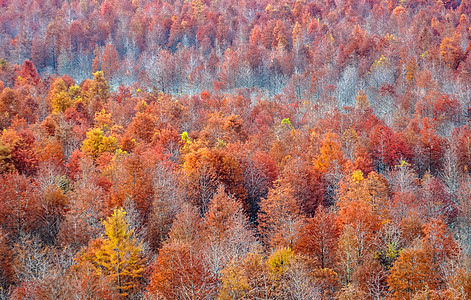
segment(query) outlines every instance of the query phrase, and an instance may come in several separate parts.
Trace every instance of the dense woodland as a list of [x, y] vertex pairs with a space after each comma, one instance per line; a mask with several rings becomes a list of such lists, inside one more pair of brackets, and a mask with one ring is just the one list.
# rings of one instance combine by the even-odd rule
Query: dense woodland
[[239, 0], [92, 0], [0, 0], [0, 291], [1, 299], [471, 299], [471, 0]]

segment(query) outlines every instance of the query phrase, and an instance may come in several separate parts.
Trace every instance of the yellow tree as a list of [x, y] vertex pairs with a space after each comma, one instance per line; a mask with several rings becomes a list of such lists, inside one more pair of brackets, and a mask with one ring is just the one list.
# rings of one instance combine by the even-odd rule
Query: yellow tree
[[80, 256], [79, 261], [88, 261], [92, 263], [96, 269], [98, 275], [104, 275], [110, 278], [119, 291], [120, 295], [124, 297], [133, 292], [139, 285], [144, 269], [144, 261], [142, 255], [142, 246], [133, 235], [134, 230], [130, 229], [126, 217], [126, 212], [122, 209], [115, 209], [112, 215], [104, 222], [106, 238], [99, 239], [92, 242], [93, 246], [84, 254]]
[[109, 86], [102, 71], [97, 71], [99, 72], [94, 73], [94, 79], [85, 81], [83, 85], [82, 92], [84, 102], [88, 107], [88, 113], [92, 116], [98, 111], [104, 108], [104, 106], [110, 98], [110, 91]]
[[68, 88], [67, 88], [66, 84], [62, 78], [58, 78], [60, 79], [55, 80], [51, 86], [49, 93], [49, 97], [51, 104], [54, 113], [64, 112], [68, 108], [72, 106], [73, 102], [68, 92]]
[[83, 152], [88, 155], [94, 159], [96, 159], [102, 154], [106, 152], [113, 153], [117, 148], [117, 139], [113, 136], [106, 136], [103, 131], [99, 128], [93, 128], [88, 130], [86, 134], [86, 138], [83, 142], [82, 149]]

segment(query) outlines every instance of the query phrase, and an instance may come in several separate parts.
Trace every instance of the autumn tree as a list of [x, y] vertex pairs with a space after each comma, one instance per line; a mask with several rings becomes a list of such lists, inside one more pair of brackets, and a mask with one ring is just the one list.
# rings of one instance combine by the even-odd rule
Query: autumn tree
[[214, 277], [218, 278], [222, 269], [230, 262], [234, 262], [240, 260], [250, 251], [256, 248], [257, 245], [254, 234], [249, 228], [248, 220], [243, 211], [242, 204], [231, 196], [225, 193], [223, 186], [219, 186], [216, 193], [209, 203], [208, 210], [205, 216], [204, 228], [202, 234], [205, 256], [210, 269]]
[[49, 92], [49, 97], [54, 114], [55, 113], [64, 112], [68, 108], [72, 106], [73, 102], [68, 92], [68, 88], [66, 84], [63, 79], [59, 78], [54, 81], [54, 82], [51, 86]]
[[7, 236], [0, 229], [0, 290], [7, 290], [14, 281], [14, 277], [15, 273], [14, 270], [13, 257], [13, 253], [11, 248], [8, 242]]
[[175, 173], [171, 167], [162, 162], [157, 165], [153, 170], [152, 177], [153, 198], [151, 211], [149, 215], [147, 233], [149, 246], [156, 251], [167, 238], [177, 213], [181, 210], [184, 204], [184, 193], [183, 189], [179, 184], [178, 174]]
[[102, 58], [102, 64], [101, 68], [105, 77], [105, 78], [109, 78], [111, 81], [116, 73], [117, 73], [119, 65], [118, 64], [118, 55], [115, 48], [112, 44], [106, 44], [104, 52]]
[[321, 269], [327, 268], [334, 269], [336, 265], [337, 246], [340, 233], [335, 214], [326, 210], [323, 206], [317, 208], [314, 218], [307, 219], [305, 224], [299, 232], [300, 236], [297, 240], [295, 244], [294, 250], [315, 260], [315, 264]]
[[249, 253], [241, 263], [233, 263], [227, 266], [222, 272], [222, 285], [219, 296], [222, 299], [316, 299], [320, 298], [320, 294], [308, 263], [300, 257], [295, 255], [291, 249], [287, 248], [282, 248], [275, 251], [266, 258], [257, 253]]
[[1, 174], [6, 173], [10, 173], [14, 171], [15, 169], [11, 155], [11, 151], [7, 146], [1, 145], [0, 146], [0, 172]]
[[15, 240], [37, 229], [37, 223], [40, 211], [40, 206], [37, 188], [28, 178], [23, 175], [13, 173], [11, 174], [3, 174], [0, 178], [0, 183], [2, 199], [0, 206], [0, 223], [4, 233], [13, 240]]
[[16, 126], [12, 126], [9, 130], [4, 130], [0, 140], [2, 144], [8, 147], [11, 152], [11, 159], [16, 169], [20, 174], [31, 175], [36, 173], [38, 166], [38, 156], [35, 145], [36, 145], [36, 139], [32, 131], [28, 128], [27, 128], [24, 120], [15, 119]]
[[365, 180], [361, 171], [354, 171], [351, 175], [346, 177], [340, 184], [338, 206], [339, 204], [338, 221], [341, 228], [350, 228], [355, 237], [358, 249], [358, 255], [363, 256], [371, 249], [375, 234], [381, 226], [381, 221], [386, 220], [379, 217], [385, 214], [385, 202], [387, 199], [387, 183], [376, 178], [375, 173], [371, 172]]
[[99, 128], [91, 128], [87, 133], [87, 137], [83, 142], [82, 149], [83, 153], [90, 156], [91, 158], [96, 159], [104, 153], [113, 153], [117, 148], [117, 141], [115, 137], [111, 136], [106, 136], [103, 131]]
[[273, 188], [270, 189], [266, 199], [262, 199], [260, 205], [259, 220], [259, 224], [258, 228], [264, 242], [272, 248], [289, 247], [293, 246], [303, 223], [303, 217], [294, 197], [293, 191], [289, 185], [283, 185], [281, 181], [276, 181]]
[[77, 257], [78, 263], [90, 262], [98, 275], [103, 274], [109, 277], [119, 291], [120, 295], [124, 297], [138, 290], [144, 270], [144, 260], [142, 254], [142, 246], [133, 235], [134, 229], [129, 228], [126, 212], [122, 209], [115, 209], [112, 215], [103, 221], [106, 237], [95, 240], [89, 245], [88, 249]]
[[149, 292], [153, 295], [170, 299], [205, 299], [209, 296], [215, 296], [217, 289], [216, 281], [211, 272], [205, 265], [203, 256], [187, 242], [179, 240], [168, 242], [160, 249], [148, 287]]
[[432, 289], [436, 288], [438, 283], [438, 279], [432, 265], [431, 258], [425, 249], [421, 245], [417, 245], [412, 248], [405, 249], [401, 254], [391, 269], [391, 273], [388, 279], [389, 288], [395, 297], [405, 299], [411, 299], [415, 293], [422, 290], [427, 286]]
[[110, 97], [109, 85], [102, 71], [98, 71], [93, 74], [94, 76], [93, 80], [86, 81], [82, 88], [83, 94], [83, 99], [85, 103], [88, 107], [89, 114], [93, 116], [95, 112], [99, 111], [103, 108], [104, 104], [109, 101]]
[[0, 111], [2, 114], [0, 117], [0, 124], [1, 128], [5, 129], [9, 127], [13, 118], [14, 117], [21, 113], [22, 103], [19, 99], [20, 96], [18, 92], [9, 88], [4, 88], [0, 94]]
[[182, 165], [182, 170], [185, 177], [189, 200], [201, 207], [202, 212], [206, 212], [209, 201], [214, 194], [219, 184], [223, 184], [227, 192], [231, 194], [243, 203], [245, 202], [247, 192], [243, 185], [244, 183], [242, 170], [240, 165], [233, 153], [228, 152], [223, 149], [211, 149], [194, 147], [197, 148], [184, 156], [184, 161]]
[[153, 266], [153, 270], [148, 287], [148, 291], [153, 295], [168, 298], [183, 299], [187, 298], [196, 299], [203, 299], [209, 295], [214, 295], [217, 290], [217, 281], [212, 271], [208, 267], [200, 244], [201, 240], [202, 222], [201, 218], [196, 207], [188, 204], [185, 204], [177, 215], [175, 220], [169, 233], [169, 238], [159, 250], [159, 254]]

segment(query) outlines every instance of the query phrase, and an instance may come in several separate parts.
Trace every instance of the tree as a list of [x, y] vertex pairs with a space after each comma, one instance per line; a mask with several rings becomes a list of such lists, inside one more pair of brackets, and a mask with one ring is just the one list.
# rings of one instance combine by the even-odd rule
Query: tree
[[0, 174], [9, 173], [13, 172], [15, 169], [11, 155], [11, 151], [8, 147], [1, 144], [0, 145]]
[[110, 97], [109, 85], [102, 71], [94, 72], [94, 80], [87, 80], [83, 86], [83, 94], [84, 102], [88, 105], [88, 109], [89, 115], [93, 116], [97, 111], [101, 111], [104, 105], [109, 101]]
[[221, 270], [231, 262], [236, 262], [242, 259], [250, 251], [256, 248], [257, 245], [254, 234], [249, 228], [248, 220], [243, 211], [242, 204], [231, 196], [225, 193], [223, 186], [219, 186], [216, 193], [209, 203], [208, 210], [205, 216], [204, 228], [202, 234], [204, 255], [214, 278], [219, 278]]
[[332, 200], [335, 188], [340, 178], [341, 173], [341, 169], [345, 162], [344, 156], [341, 147], [340, 139], [337, 134], [331, 132], [327, 132], [324, 136], [321, 142], [318, 155], [313, 159], [313, 165], [314, 171], [319, 173], [322, 177], [323, 181], [327, 184], [326, 191], [327, 196], [332, 199], [325, 199], [325, 201]]
[[275, 181], [278, 175], [278, 169], [274, 162], [268, 154], [264, 152], [256, 152], [254, 153], [250, 153], [247, 158], [243, 158], [241, 166], [243, 171], [244, 182], [244, 186], [247, 190], [247, 201], [249, 217], [251, 220], [255, 220], [257, 215], [261, 198], [266, 197], [269, 189], [273, 181]]
[[9, 127], [13, 118], [21, 113], [22, 107], [23, 102], [19, 100], [21, 96], [18, 91], [8, 88], [4, 88], [0, 94], [0, 110], [1, 114], [0, 119], [0, 128], [5, 129]]
[[63, 279], [65, 281], [65, 285], [69, 285], [72, 290], [72, 295], [79, 299], [91, 299], [110, 300], [117, 299], [121, 296], [109, 277], [102, 275], [104, 274], [99, 275], [94, 271], [95, 269], [91, 263], [87, 262], [84, 262], [78, 265], [75, 265], [68, 269]]
[[114, 75], [117, 73], [119, 65], [118, 64], [118, 55], [115, 48], [113, 44], [106, 44], [102, 59], [102, 70], [105, 77], [111, 79], [109, 80], [113, 80]]
[[391, 273], [388, 279], [389, 288], [395, 297], [401, 299], [411, 299], [415, 293], [422, 290], [427, 286], [432, 289], [436, 289], [438, 282], [437, 275], [433, 267], [429, 253], [420, 245], [415, 245], [414, 247], [405, 249], [401, 254], [391, 269]]
[[24, 61], [22, 68], [19, 73], [19, 74], [22, 78], [27, 80], [28, 78], [33, 81], [34, 84], [38, 84], [40, 78], [37, 71], [35, 66], [34, 63], [27, 59], [27, 60]]
[[249, 253], [241, 262], [228, 265], [222, 272], [222, 285], [219, 296], [220, 299], [320, 299], [321, 297], [317, 287], [308, 262], [295, 255], [291, 249], [287, 248], [282, 248], [273, 252], [268, 258], [264, 258], [261, 254], [255, 253]]
[[205, 265], [203, 257], [199, 251], [188, 242], [181, 240], [174, 240], [167, 243], [160, 249], [148, 287], [150, 293], [165, 299], [207, 299], [215, 296], [216, 288], [216, 281], [211, 271]]
[[[423, 229], [424, 233], [424, 247], [427, 251], [436, 272], [436, 274], [443, 274], [442, 271], [448, 262], [456, 257], [458, 253], [458, 247], [451, 233], [444, 222], [439, 219], [433, 219], [424, 225]], [[443, 278], [446, 276], [441, 276], [439, 277]], [[443, 281], [438, 283], [443, 284]]]
[[293, 194], [300, 208], [307, 216], [312, 216], [318, 206], [323, 204], [324, 201], [325, 183], [322, 178], [322, 174], [314, 168], [306, 163], [304, 159], [300, 158], [292, 158], [287, 160], [283, 169], [280, 175], [281, 179], [284, 183], [289, 183], [293, 190]]
[[442, 41], [440, 45], [440, 57], [449, 67], [453, 69], [453, 70], [457, 68], [460, 60], [461, 52], [461, 47], [454, 42], [451, 38], [445, 37]]
[[83, 142], [82, 149], [83, 153], [90, 156], [91, 158], [96, 159], [104, 153], [113, 153], [117, 148], [117, 141], [115, 137], [111, 136], [105, 136], [103, 131], [98, 128], [93, 128], [86, 132], [87, 137]]
[[343, 231], [339, 239], [338, 244], [337, 258], [339, 261], [339, 266], [344, 284], [349, 284], [352, 282], [353, 276], [359, 265], [361, 258], [364, 254], [358, 242], [355, 231], [353, 227], [348, 224]]
[[306, 223], [299, 232], [300, 236], [297, 240], [295, 245], [294, 250], [315, 260], [315, 265], [321, 269], [328, 268], [333, 269], [336, 265], [336, 260], [338, 239], [340, 235], [340, 231], [336, 222], [336, 217], [334, 213], [328, 211], [322, 206], [317, 208], [314, 217], [306, 220]]
[[112, 215], [103, 222], [105, 229], [106, 238], [101, 238], [93, 241], [86, 252], [81, 254], [78, 258], [78, 261], [90, 262], [94, 266], [95, 270], [98, 275], [103, 274], [110, 277], [122, 297], [124, 297], [138, 290], [144, 270], [144, 260], [142, 254], [142, 244], [138, 243], [135, 237], [133, 236], [134, 230], [129, 228], [126, 212], [122, 209], [115, 209]]
[[[219, 184], [223, 184], [227, 193], [231, 194], [237, 199], [245, 204], [247, 192], [243, 185], [244, 181], [242, 170], [239, 162], [236, 158], [234, 154], [223, 149], [218, 149], [198, 148], [195, 144], [195, 147], [189, 147], [192, 151], [184, 156], [184, 161], [182, 165], [182, 170], [185, 177], [189, 200], [200, 207], [202, 212], [205, 213], [207, 209], [207, 204], [214, 194]], [[246, 205], [244, 208], [247, 209]]]
[[389, 274], [387, 270], [383, 267], [378, 259], [373, 256], [375, 255], [369, 255], [363, 262], [361, 266], [355, 272], [353, 277], [355, 282], [357, 282], [359, 287], [364, 293], [364, 294], [369, 296], [368, 299], [380, 299], [386, 296], [388, 288], [387, 283], [387, 278]]
[[294, 244], [302, 225], [304, 219], [294, 197], [293, 192], [289, 184], [285, 185], [279, 181], [276, 181], [273, 188], [269, 190], [267, 198], [263, 199], [260, 204], [259, 220], [259, 224], [258, 228], [264, 242], [272, 248], [288, 247], [292, 248]]
[[57, 78], [53, 83], [50, 88], [49, 93], [49, 97], [51, 104], [54, 113], [58, 113], [63, 112], [68, 108], [72, 106], [73, 102], [68, 92], [68, 88], [66, 84], [62, 78]]
[[10, 239], [15, 240], [37, 229], [40, 207], [37, 188], [26, 176], [15, 173], [3, 174], [0, 178], [0, 185], [2, 200], [0, 203], [0, 226], [3, 230], [4, 233], [8, 235]]
[[167, 238], [173, 222], [178, 212], [184, 208], [184, 192], [182, 188], [178, 183], [178, 175], [172, 169], [172, 167], [162, 162], [155, 167], [152, 174], [153, 178], [153, 184], [154, 198], [152, 202], [152, 210], [149, 216], [147, 231], [148, 236], [147, 240], [152, 250], [157, 250]]
[[0, 139], [3, 145], [7, 146], [11, 151], [11, 158], [16, 170], [21, 174], [30, 175], [35, 175], [38, 167], [38, 156], [36, 151], [36, 138], [31, 130], [26, 127], [25, 121], [16, 119], [14, 122], [16, 126], [12, 126], [9, 130], [4, 130]]
[[[357, 254], [360, 258], [368, 253], [372, 246], [376, 234], [380, 228], [382, 219], [380, 219], [382, 213], [379, 209], [384, 210], [383, 205], [386, 199], [384, 194], [387, 194], [387, 187], [384, 186], [384, 182], [378, 181], [370, 177], [376, 177], [372, 171], [368, 178], [364, 179], [361, 171], [354, 171], [351, 175], [346, 177], [340, 184], [338, 207], [339, 205], [338, 220], [339, 224], [344, 231], [343, 236], [355, 239], [357, 250]], [[345, 231], [348, 226], [349, 234], [345, 236]]]
[[9, 286], [14, 282], [14, 278], [15, 272], [14, 273], [13, 253], [8, 243], [7, 237], [0, 228], [0, 295], [2, 294], [2, 290], [8, 290]]

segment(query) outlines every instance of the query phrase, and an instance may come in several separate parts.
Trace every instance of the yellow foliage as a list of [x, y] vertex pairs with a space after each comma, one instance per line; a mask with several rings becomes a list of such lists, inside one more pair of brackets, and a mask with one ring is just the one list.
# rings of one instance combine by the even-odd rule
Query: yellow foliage
[[356, 181], [354, 182], [358, 183], [364, 179], [363, 174], [364, 173], [360, 170], [357, 170], [352, 173], [352, 177], [353, 181]]
[[115, 209], [112, 215], [103, 222], [105, 229], [106, 238], [99, 239], [100, 243], [88, 254], [82, 256], [81, 259], [90, 261], [95, 267], [95, 270], [98, 275], [102, 274], [110, 278], [117, 288], [121, 296], [125, 297], [139, 286], [139, 283], [144, 271], [144, 262], [142, 256], [142, 246], [133, 236], [133, 230], [129, 228], [126, 216], [126, 212], [122, 209]]
[[289, 266], [294, 257], [294, 255], [291, 249], [289, 248], [283, 248], [278, 250], [271, 255], [269, 257], [267, 263], [269, 267], [271, 274], [276, 278], [280, 278]]
[[95, 113], [94, 121], [95, 123], [95, 127], [100, 128], [106, 128], [104, 127], [110, 128], [112, 124], [111, 114], [107, 113], [106, 112], [103, 108], [101, 111]]
[[90, 156], [96, 159], [102, 154], [106, 152], [112, 153], [118, 148], [118, 144], [116, 138], [112, 136], [105, 136], [103, 132], [100, 128], [93, 128], [88, 131], [86, 135], [86, 139], [83, 141], [82, 150], [85, 154]]
[[106, 103], [110, 97], [109, 86], [102, 71], [94, 72], [94, 79], [91, 81], [87, 91], [83, 93], [85, 104], [89, 104], [95, 101], [99, 101], [103, 103]]
[[387, 66], [390, 64], [388, 60], [383, 56], [385, 55], [381, 55], [380, 59], [379, 60], [375, 60], [370, 69], [370, 71], [372, 71], [376, 68], [380, 67]]
[[238, 299], [243, 298], [249, 289], [249, 285], [248, 280], [244, 273], [244, 271], [239, 265], [235, 264], [231, 264], [222, 271], [222, 285], [221, 290], [219, 295], [219, 299], [223, 300], [228, 299]]
[[390, 41], [397, 41], [397, 38], [393, 35], [388, 33], [384, 36], [385, 40], [392, 42]]
[[49, 93], [49, 96], [53, 110], [53, 113], [59, 113], [64, 111], [68, 108], [72, 106], [73, 102], [72, 98], [70, 97], [69, 92], [64, 81], [61, 79], [57, 79], [53, 84]]
[[74, 85], [69, 87], [69, 95], [73, 100], [77, 99], [81, 97], [81, 90], [80, 86]]
[[401, 160], [399, 165], [394, 166], [397, 168], [401, 168], [410, 167], [411, 165], [412, 164], [405, 162], [407, 161]]
[[53, 113], [57, 113], [65, 111], [65, 110], [71, 106], [72, 106], [73, 102], [70, 98], [67, 92], [60, 92], [59, 94], [55, 94], [51, 99], [52, 109], [53, 107]]

